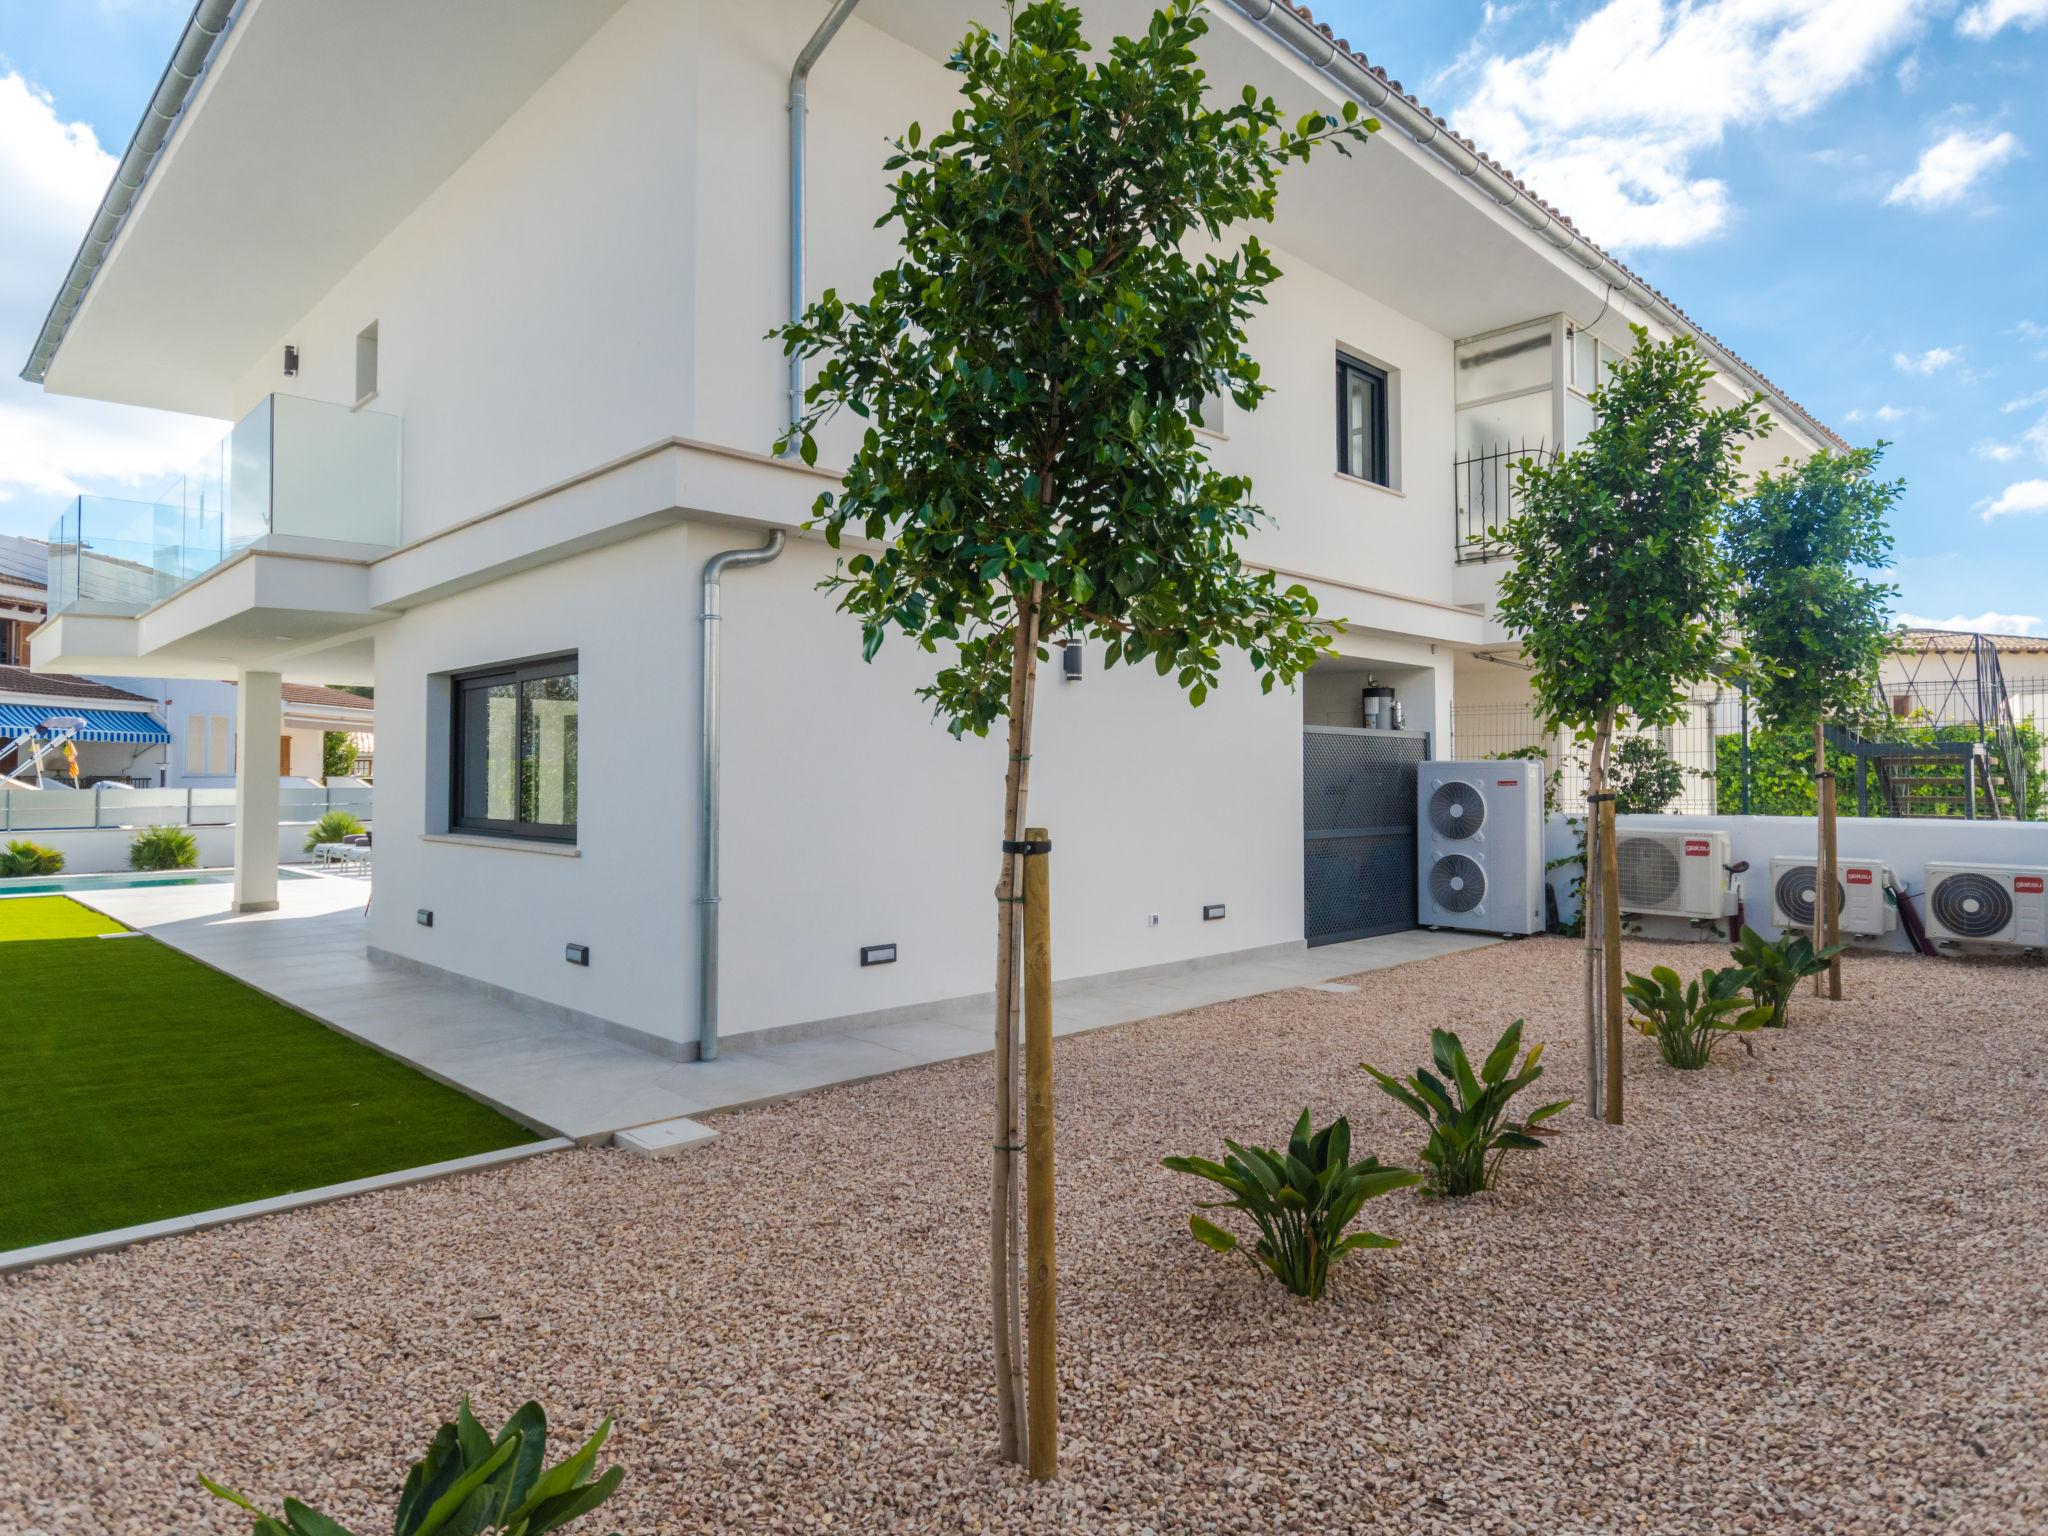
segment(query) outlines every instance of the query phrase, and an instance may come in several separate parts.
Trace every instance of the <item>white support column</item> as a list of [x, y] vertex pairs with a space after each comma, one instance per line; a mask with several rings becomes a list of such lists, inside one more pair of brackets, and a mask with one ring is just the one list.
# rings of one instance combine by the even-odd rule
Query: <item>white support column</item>
[[236, 707], [236, 802], [234, 836], [234, 911], [247, 913], [273, 910], [277, 907], [280, 794], [278, 745], [281, 735], [281, 676], [275, 672], [244, 672], [240, 675]]

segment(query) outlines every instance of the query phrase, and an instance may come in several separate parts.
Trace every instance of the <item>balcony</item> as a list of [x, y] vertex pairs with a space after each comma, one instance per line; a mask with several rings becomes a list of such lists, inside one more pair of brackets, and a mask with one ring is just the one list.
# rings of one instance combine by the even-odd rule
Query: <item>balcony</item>
[[1500, 540], [1501, 529], [1520, 511], [1518, 472], [1525, 460], [1547, 461], [1555, 457], [1554, 451], [1540, 445], [1519, 447], [1498, 447], [1460, 459], [1454, 465], [1454, 555], [1458, 564], [1482, 563], [1507, 558], [1509, 552]]
[[128, 615], [140, 613], [252, 546], [289, 547], [292, 540], [389, 550], [399, 543], [401, 422], [396, 416], [274, 393], [266, 398], [205, 456], [151, 502], [81, 495], [51, 529], [49, 556], [49, 613]]

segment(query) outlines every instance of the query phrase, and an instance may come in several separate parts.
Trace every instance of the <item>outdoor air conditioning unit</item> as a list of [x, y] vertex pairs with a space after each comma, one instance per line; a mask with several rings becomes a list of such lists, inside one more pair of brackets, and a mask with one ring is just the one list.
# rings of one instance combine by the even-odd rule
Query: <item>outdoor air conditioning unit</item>
[[[1891, 867], [1881, 861], [1841, 858], [1837, 894], [1841, 931], [1848, 935], [1881, 936], [1897, 927], [1897, 912], [1885, 895], [1893, 883]], [[1816, 900], [1816, 863], [1811, 856], [1791, 855], [1771, 859], [1772, 921], [1782, 931], [1812, 930]]]
[[1728, 913], [1728, 864], [1732, 863], [1729, 833], [1721, 831], [1679, 830], [1675, 831], [1617, 828], [1615, 842], [1620, 909], [1628, 914], [1710, 920], [1722, 918]]
[[1543, 833], [1545, 764], [1530, 760], [1447, 761], [1423, 762], [1418, 773], [1418, 918], [1427, 927], [1486, 931], [1510, 936], [1542, 932], [1545, 926]]
[[2027, 948], [2048, 948], [2048, 868], [2004, 865], [1969, 865], [1930, 862], [1925, 866], [1927, 935], [1938, 943], [1968, 942]]

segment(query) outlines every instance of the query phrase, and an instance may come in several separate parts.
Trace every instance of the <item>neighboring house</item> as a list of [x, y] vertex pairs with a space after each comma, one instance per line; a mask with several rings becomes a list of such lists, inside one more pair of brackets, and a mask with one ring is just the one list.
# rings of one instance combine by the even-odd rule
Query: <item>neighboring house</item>
[[40, 541], [0, 534], [0, 666], [27, 666], [29, 662], [29, 637], [47, 618], [47, 585], [45, 547]]
[[282, 734], [280, 742], [280, 771], [288, 776], [311, 778], [319, 782], [324, 776], [324, 736], [328, 733], [347, 734], [358, 748], [357, 776], [367, 776], [366, 761], [374, 747], [374, 706], [368, 698], [326, 686], [284, 683], [282, 687]]
[[[239, 423], [207, 465], [152, 508], [81, 500], [54, 532], [53, 619], [36, 637], [36, 663], [112, 674], [239, 676], [238, 737], [279, 735], [285, 682], [366, 682], [409, 725], [380, 754], [374, 951], [535, 997], [601, 1027], [687, 1056], [700, 1032], [702, 791], [699, 584], [711, 555], [793, 533], [780, 557], [723, 582], [721, 996], [727, 1033], [806, 1028], [985, 991], [1003, 759], [1000, 740], [953, 742], [913, 695], [931, 662], [899, 641], [864, 666], [855, 629], [816, 588], [835, 554], [797, 529], [833, 476], [766, 452], [788, 417], [786, 362], [762, 334], [788, 316], [791, 268], [807, 293], [860, 291], [891, 256], [881, 164], [885, 136], [953, 112], [958, 81], [944, 63], [971, 18], [1000, 23], [1001, 7], [954, 0], [864, 0], [810, 79], [807, 252], [784, 202], [791, 63], [826, 9], [819, 0], [358, 0], [201, 0], [189, 46], [226, 21], [160, 150], [134, 146], [24, 371], [53, 391], [217, 416]], [[1348, 629], [1298, 691], [1263, 695], [1240, 663], [1199, 711], [1147, 668], [1042, 679], [1031, 818], [1055, 830], [1059, 974], [1097, 975], [1412, 923], [1414, 854], [1399, 795], [1426, 743], [1441, 750], [1458, 690], [1527, 684], [1483, 655], [1512, 648], [1491, 616], [1505, 449], [1576, 442], [1592, 420], [1585, 395], [1636, 322], [1661, 335], [1694, 327], [1663, 298], [1283, 3], [1214, 4], [1204, 64], [1220, 89], [1249, 81], [1298, 113], [1356, 95], [1388, 125], [1366, 151], [1289, 170], [1270, 243], [1284, 272], [1249, 337], [1273, 395], [1256, 414], [1227, 411], [1208, 441], [1276, 516], [1245, 557], [1303, 582]], [[1756, 461], [1806, 456], [1834, 436], [1751, 367], [1702, 334], [1720, 404], [1760, 388], [1777, 427]], [[274, 902], [269, 765], [243, 753], [239, 907]], [[1410, 735], [1353, 736], [1368, 675], [1398, 703]], [[1092, 0], [1086, 20], [1098, 46], [1146, 21], [1138, 0]], [[858, 423], [823, 434], [821, 465], [843, 461]], [[896, 945], [894, 964], [862, 965], [863, 946]], [[1360, 785], [1386, 815], [1349, 814]]]
[[[82, 677], [33, 672], [18, 666], [0, 666], [0, 775], [34, 777], [31, 765], [35, 749], [22, 738], [32, 733], [47, 742], [67, 735], [77, 756], [79, 787], [115, 780], [148, 788], [163, 783], [170, 734], [147, 697]], [[66, 760], [56, 751], [42, 755], [42, 778], [49, 787], [69, 787], [72, 781]]]
[[1986, 714], [2001, 682], [2015, 718], [2048, 725], [2048, 637], [1980, 634], [1923, 627], [1903, 629], [1900, 649], [1882, 667], [1882, 690], [1895, 717], [1928, 719], [1947, 724], [1973, 723]]

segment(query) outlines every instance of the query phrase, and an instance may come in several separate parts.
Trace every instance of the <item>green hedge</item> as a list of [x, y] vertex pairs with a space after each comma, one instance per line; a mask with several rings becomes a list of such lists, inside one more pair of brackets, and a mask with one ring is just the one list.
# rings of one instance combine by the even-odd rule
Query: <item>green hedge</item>
[[[1751, 731], [1752, 810], [1753, 814], [1810, 816], [1816, 813], [1812, 736], [1804, 731], [1765, 727]], [[1738, 735], [1717, 737], [1716, 811], [1721, 814], [1741, 813], [1741, 747]], [[1977, 741], [1976, 726], [1963, 725], [1899, 728], [1887, 732], [1886, 740], [1918, 744]], [[1855, 760], [1853, 754], [1831, 745], [1828, 751], [1829, 766], [1837, 776], [1839, 814], [1852, 817], [1856, 812]], [[2026, 818], [2039, 819], [2048, 800], [2048, 786], [2037, 766], [2028, 781]], [[2041, 764], [2044, 734], [2031, 719], [2019, 727], [2022, 749], [2031, 764]], [[1869, 767], [1867, 788], [1872, 814], [1883, 814], [1883, 802], [1874, 765]], [[1965, 772], [1959, 759], [1955, 771], [1959, 791]]]

